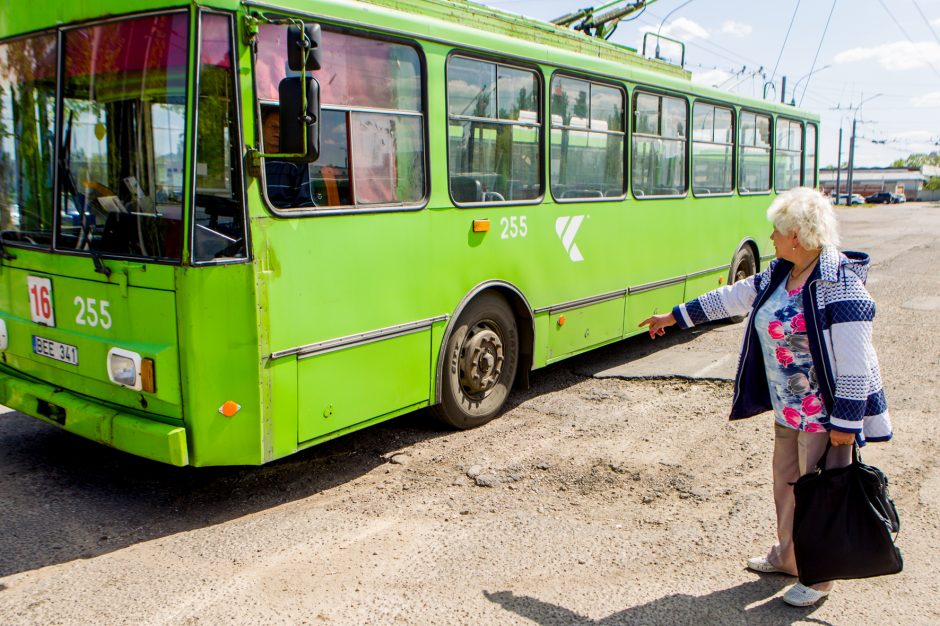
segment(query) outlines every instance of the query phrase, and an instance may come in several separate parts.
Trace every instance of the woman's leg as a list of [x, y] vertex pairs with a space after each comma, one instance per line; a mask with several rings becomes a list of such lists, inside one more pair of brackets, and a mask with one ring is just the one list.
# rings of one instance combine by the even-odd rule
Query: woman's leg
[[793, 575], [797, 572], [792, 536], [795, 502], [791, 483], [795, 482], [800, 477], [799, 450], [799, 431], [776, 424], [772, 466], [773, 470], [773, 489], [776, 512], [778, 541], [771, 549], [767, 557], [772, 565]]

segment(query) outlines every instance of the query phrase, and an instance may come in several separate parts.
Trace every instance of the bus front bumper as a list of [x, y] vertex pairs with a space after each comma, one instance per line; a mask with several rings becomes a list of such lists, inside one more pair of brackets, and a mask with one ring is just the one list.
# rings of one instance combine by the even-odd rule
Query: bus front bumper
[[27, 380], [6, 371], [0, 371], [0, 403], [6, 406], [83, 437], [135, 455], [177, 466], [184, 466], [189, 464], [186, 432], [183, 427], [170, 425], [133, 415], [73, 394], [44, 383]]

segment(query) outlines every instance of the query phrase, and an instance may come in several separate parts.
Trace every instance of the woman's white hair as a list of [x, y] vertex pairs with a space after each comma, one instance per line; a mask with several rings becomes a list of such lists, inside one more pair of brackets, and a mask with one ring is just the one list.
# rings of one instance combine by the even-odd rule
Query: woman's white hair
[[766, 215], [780, 233], [788, 235], [795, 234], [801, 245], [808, 250], [819, 249], [827, 245], [838, 246], [840, 242], [837, 221], [834, 209], [830, 200], [817, 190], [806, 187], [797, 187], [780, 194], [771, 204]]

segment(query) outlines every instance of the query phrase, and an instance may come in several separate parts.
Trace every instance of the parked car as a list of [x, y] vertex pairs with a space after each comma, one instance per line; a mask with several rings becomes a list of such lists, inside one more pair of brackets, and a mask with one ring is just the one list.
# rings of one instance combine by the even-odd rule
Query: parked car
[[[851, 205], [860, 205], [865, 203], [865, 198], [859, 194], [853, 193], [851, 196]], [[844, 205], [849, 205], [849, 194], [840, 194], [837, 204]]]
[[865, 199], [867, 203], [878, 204], [889, 204], [897, 202], [897, 195], [886, 191], [882, 191], [869, 196]]
[[902, 203], [906, 202], [906, 196], [905, 194], [901, 194], [895, 193], [896, 194], [892, 194], [895, 203]]

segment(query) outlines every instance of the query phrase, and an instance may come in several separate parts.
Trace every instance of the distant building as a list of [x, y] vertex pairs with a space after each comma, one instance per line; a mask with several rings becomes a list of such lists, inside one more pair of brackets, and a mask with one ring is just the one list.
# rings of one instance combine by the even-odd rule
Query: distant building
[[[886, 167], [856, 168], [853, 173], [853, 188], [851, 192], [867, 196], [882, 191], [904, 194], [908, 200], [916, 200], [928, 178], [935, 176], [940, 176], [940, 166], [925, 165], [919, 168], [898, 168]], [[837, 180], [837, 170], [833, 168], [820, 168], [820, 185], [825, 192], [834, 194]], [[840, 193], [848, 193], [848, 169], [841, 169]]]

